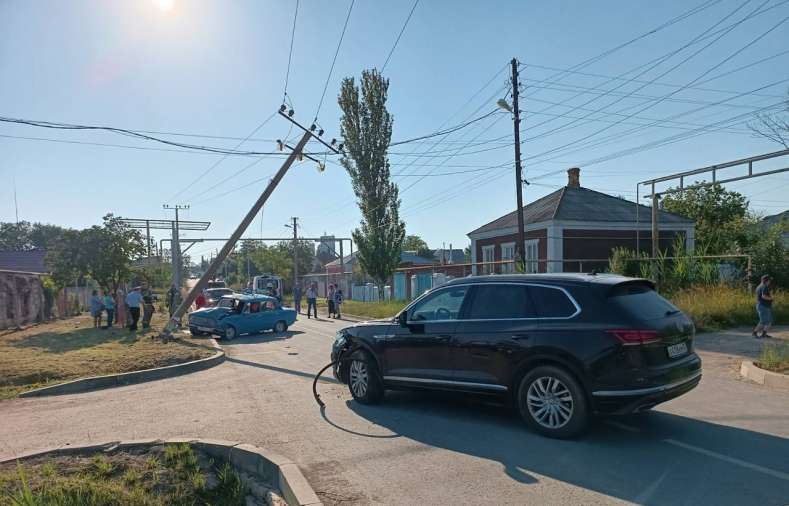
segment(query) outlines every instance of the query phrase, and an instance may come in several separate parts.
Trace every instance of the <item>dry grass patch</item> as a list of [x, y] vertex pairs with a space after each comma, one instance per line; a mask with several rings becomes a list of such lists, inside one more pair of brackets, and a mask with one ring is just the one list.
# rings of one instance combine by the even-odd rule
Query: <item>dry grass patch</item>
[[[697, 330], [714, 330], [742, 326], [754, 326], [758, 320], [755, 307], [756, 303], [755, 295], [749, 293], [745, 290], [734, 288], [724, 285], [698, 286], [676, 292], [667, 296], [673, 303], [693, 320]], [[789, 293], [775, 289], [773, 293], [775, 300], [773, 307], [774, 324], [779, 325], [789, 322]]]
[[21, 331], [9, 332], [0, 335], [0, 399], [11, 398], [26, 390], [84, 377], [127, 372], [181, 363], [210, 356], [215, 352], [205, 339], [194, 339], [184, 338], [165, 344], [151, 337], [156, 336], [166, 322], [162, 315], [156, 314], [151, 329], [131, 333], [125, 328], [103, 329], [92, 329], [92, 319], [88, 315], [37, 325]]

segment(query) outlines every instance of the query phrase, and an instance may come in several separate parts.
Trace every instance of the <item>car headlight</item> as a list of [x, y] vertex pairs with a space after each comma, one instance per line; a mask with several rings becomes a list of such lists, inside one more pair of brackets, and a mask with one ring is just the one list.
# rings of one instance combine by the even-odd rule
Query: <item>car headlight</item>
[[342, 346], [346, 341], [346, 335], [344, 331], [341, 330], [336, 332], [335, 337], [335, 345], [340, 346]]

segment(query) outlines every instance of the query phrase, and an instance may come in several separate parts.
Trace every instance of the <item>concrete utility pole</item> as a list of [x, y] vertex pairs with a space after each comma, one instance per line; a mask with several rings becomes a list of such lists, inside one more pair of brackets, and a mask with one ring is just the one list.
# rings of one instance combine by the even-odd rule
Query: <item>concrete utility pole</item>
[[293, 259], [294, 264], [293, 271], [293, 286], [294, 294], [297, 284], [298, 286], [298, 217], [292, 217], [293, 241], [293, 246], [294, 250]]
[[519, 86], [518, 79], [518, 64], [517, 59], [513, 58], [511, 62], [512, 74], [513, 117], [514, 129], [515, 157], [516, 192], [517, 210], [517, 224], [518, 228], [516, 249], [520, 263], [524, 268], [526, 264], [525, 249], [525, 239], [523, 211], [522, 186], [524, 182], [522, 176], [520, 134]]
[[179, 211], [183, 209], [189, 209], [189, 205], [178, 205], [172, 206], [164, 204], [162, 209], [175, 211], [175, 220], [173, 223], [173, 239], [171, 245], [171, 253], [173, 268], [173, 283], [179, 291], [182, 286], [182, 258], [180, 246], [179, 229], [180, 231]]
[[175, 310], [168, 324], [161, 334], [164, 339], [168, 338], [179, 324], [182, 317], [201, 291], [205, 288], [209, 280], [213, 278], [220, 267], [254, 219], [295, 160], [302, 151], [312, 134], [305, 129], [305, 133], [261, 195], [243, 219], [229, 239], [211, 263], [206, 271]]

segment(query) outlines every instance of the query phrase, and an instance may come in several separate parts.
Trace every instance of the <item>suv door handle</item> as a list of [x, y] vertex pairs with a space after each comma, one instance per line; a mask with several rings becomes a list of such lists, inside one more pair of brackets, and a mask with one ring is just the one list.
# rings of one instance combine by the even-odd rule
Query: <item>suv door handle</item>
[[525, 334], [516, 334], [511, 336], [511, 339], [514, 340], [518, 341], [523, 340], [527, 340], [531, 337], [529, 335]]

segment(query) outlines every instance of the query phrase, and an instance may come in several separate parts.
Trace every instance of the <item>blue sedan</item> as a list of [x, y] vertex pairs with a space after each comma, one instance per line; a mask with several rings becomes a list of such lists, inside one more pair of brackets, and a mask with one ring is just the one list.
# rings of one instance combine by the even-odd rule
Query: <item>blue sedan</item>
[[210, 334], [218, 335], [228, 340], [233, 340], [237, 335], [258, 333], [268, 330], [273, 330], [278, 333], [284, 333], [296, 320], [296, 313], [294, 309], [283, 307], [276, 298], [257, 294], [233, 294], [222, 297], [215, 307], [201, 309], [189, 314], [189, 329], [193, 335]]

